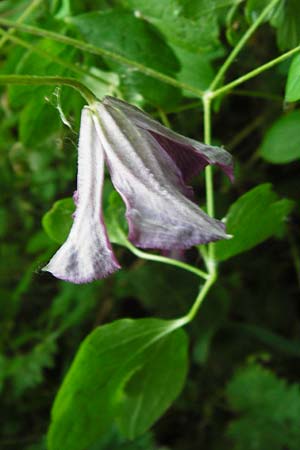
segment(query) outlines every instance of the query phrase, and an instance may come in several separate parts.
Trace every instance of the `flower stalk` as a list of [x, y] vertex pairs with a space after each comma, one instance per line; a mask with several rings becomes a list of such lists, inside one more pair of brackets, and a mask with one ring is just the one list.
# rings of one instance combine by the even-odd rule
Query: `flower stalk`
[[0, 84], [30, 85], [64, 85], [69, 86], [73, 88], [79, 92], [89, 105], [95, 102], [96, 98], [92, 91], [79, 81], [73, 78], [54, 76], [46, 76], [24, 75], [0, 75]]

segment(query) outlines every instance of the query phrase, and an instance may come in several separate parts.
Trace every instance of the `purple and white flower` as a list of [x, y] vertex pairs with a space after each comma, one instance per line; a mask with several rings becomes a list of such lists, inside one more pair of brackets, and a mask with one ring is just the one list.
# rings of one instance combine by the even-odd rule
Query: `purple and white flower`
[[105, 277], [121, 267], [114, 255], [106, 230], [102, 210], [102, 194], [105, 164], [107, 165], [114, 187], [118, 191], [126, 205], [126, 216], [129, 226], [128, 240], [135, 245], [142, 248], [169, 250], [185, 249], [197, 244], [204, 244], [226, 238], [225, 226], [222, 222], [208, 216], [192, 201], [193, 191], [186, 183], [209, 164], [220, 166], [229, 177], [233, 178], [232, 157], [224, 149], [203, 144], [168, 129], [137, 108], [115, 98], [105, 97], [103, 101], [82, 109], [78, 155], [77, 204], [73, 225], [66, 241], [53, 257], [44, 269], [61, 279], [77, 283], [82, 283]]

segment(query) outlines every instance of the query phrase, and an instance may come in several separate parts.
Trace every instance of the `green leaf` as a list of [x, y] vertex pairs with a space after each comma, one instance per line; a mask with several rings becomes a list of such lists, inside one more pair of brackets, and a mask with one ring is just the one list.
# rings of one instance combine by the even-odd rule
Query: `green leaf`
[[156, 319], [145, 319], [135, 320], [123, 319], [95, 329], [83, 342], [55, 400], [52, 412], [52, 421], [48, 436], [49, 450], [84, 450], [110, 429], [113, 423], [117, 422], [125, 435], [133, 438], [147, 429], [163, 414], [182, 389], [187, 371], [187, 339], [184, 332], [179, 329], [179, 321], [167, 321]]
[[126, 384], [122, 405], [118, 422], [122, 433], [130, 439], [133, 439], [147, 430], [168, 407], [182, 389], [187, 370], [187, 342], [186, 337], [181, 329], [156, 342], [146, 353], [138, 369], [133, 375]]
[[289, 113], [277, 119], [266, 133], [260, 148], [260, 155], [266, 160], [275, 164], [283, 164], [291, 162], [300, 158], [300, 135], [299, 131], [300, 123], [300, 111], [296, 110]]
[[296, 55], [293, 59], [289, 70], [287, 84], [286, 86], [285, 99], [288, 102], [294, 102], [300, 99], [300, 55]]
[[59, 200], [55, 202], [51, 209], [43, 216], [42, 220], [42, 224], [44, 229], [50, 238], [57, 243], [62, 244], [66, 239], [68, 235], [73, 222], [72, 214], [74, 213], [75, 207], [73, 199], [69, 197]]
[[[196, 88], [203, 91], [207, 89], [212, 81], [214, 77], [214, 71], [210, 62], [207, 56], [202, 55], [190, 52], [186, 50], [179, 47], [173, 47], [177, 57], [181, 64], [181, 69], [176, 78], [180, 81]], [[191, 93], [187, 91], [183, 95], [191, 97], [196, 95]]]
[[226, 229], [228, 233], [233, 235], [232, 239], [215, 243], [216, 258], [221, 261], [248, 250], [274, 235], [282, 234], [284, 230], [284, 220], [291, 211], [294, 205], [293, 201], [286, 199], [278, 200], [278, 196], [272, 191], [272, 185], [268, 183], [257, 186], [240, 197], [230, 208], [226, 218]]
[[[165, 43], [160, 34], [156, 31], [154, 27], [141, 18], [135, 17], [134, 14], [123, 10], [114, 9], [112, 10], [89, 13], [70, 18], [69, 22], [77, 28], [88, 42], [163, 73], [173, 76], [179, 69], [179, 64], [171, 48]], [[105, 60], [108, 66], [113, 70], [118, 72], [121, 76], [121, 86], [131, 99], [138, 99], [138, 95], [143, 97], [150, 102], [156, 105], [164, 104], [170, 102], [174, 102], [174, 96], [179, 100], [179, 91], [172, 87], [151, 78], [128, 67], [123, 66], [108, 59]]]
[[271, 23], [277, 30], [277, 40], [280, 50], [285, 50], [293, 48], [299, 45], [300, 39], [300, 2], [297, 0], [281, 0], [274, 13], [271, 19]]
[[108, 201], [105, 206], [104, 213], [106, 226], [110, 241], [117, 244], [121, 245], [126, 246], [126, 240], [124, 240], [124, 236], [126, 237], [128, 233], [128, 226], [125, 217], [125, 205], [120, 196], [116, 191], [112, 191], [108, 197]]
[[[300, 4], [298, 0], [282, 0], [275, 5], [272, 11], [268, 15], [265, 20], [270, 22], [272, 26], [276, 28], [277, 40], [278, 46], [282, 51], [284, 50], [293, 48], [299, 45], [300, 37]], [[271, 0], [248, 0], [246, 8], [246, 15], [249, 21], [254, 22], [265, 7], [267, 7]]]
[[241, 450], [247, 449], [256, 450], [263, 450], [267, 449], [278, 450], [285, 448], [292, 450], [298, 450], [300, 439], [300, 388], [299, 384], [288, 385], [286, 381], [277, 377], [273, 372], [256, 364], [252, 364], [239, 370], [227, 386], [226, 395], [230, 406], [237, 418], [233, 420], [229, 426], [227, 433], [234, 443], [234, 450]]
[[123, 0], [121, 3], [126, 7], [138, 12], [143, 17], [157, 27], [169, 43], [182, 48], [188, 51], [200, 53], [211, 51], [219, 44], [218, 39], [219, 32], [216, 12], [218, 6], [214, 0], [209, 4], [204, 0], [197, 1], [197, 3], [188, 1], [182, 2], [178, 0], [166, 0], [162, 2], [158, 0], [151, 0], [146, 2], [143, 0]]
[[[58, 112], [53, 105], [46, 103], [44, 99], [34, 97], [25, 107], [20, 114], [19, 133], [20, 139], [25, 146], [30, 147], [35, 147], [48, 136], [55, 132], [59, 127], [61, 123]], [[45, 122], [47, 126], [45, 129]]]

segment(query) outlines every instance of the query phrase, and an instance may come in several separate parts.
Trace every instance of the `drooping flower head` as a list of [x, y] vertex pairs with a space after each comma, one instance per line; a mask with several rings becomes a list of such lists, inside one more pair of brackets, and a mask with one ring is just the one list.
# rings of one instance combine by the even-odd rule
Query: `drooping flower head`
[[121, 267], [115, 257], [107, 235], [102, 212], [102, 194], [105, 164], [107, 165], [114, 187], [118, 191], [126, 205], [126, 216], [129, 227], [128, 241], [141, 248], [169, 250], [185, 249], [197, 244], [202, 244], [227, 238], [224, 224], [204, 213], [192, 200], [193, 190], [187, 184], [190, 179], [209, 164], [220, 166], [229, 177], [233, 177], [231, 155], [223, 149], [206, 145], [185, 137], [168, 129], [137, 108], [115, 98], [105, 97], [102, 102], [97, 102], [91, 107], [85, 107], [82, 111], [78, 153], [77, 204], [73, 225], [66, 241], [53, 257], [44, 269], [61, 279], [77, 283], [82, 283], [105, 277]]

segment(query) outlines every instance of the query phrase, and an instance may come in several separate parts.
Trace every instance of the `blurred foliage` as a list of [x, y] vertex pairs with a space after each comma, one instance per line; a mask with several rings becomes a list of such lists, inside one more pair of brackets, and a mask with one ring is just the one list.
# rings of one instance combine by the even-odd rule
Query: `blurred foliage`
[[[299, 449], [300, 401], [299, 391], [300, 351], [299, 291], [300, 287], [299, 214], [299, 60], [298, 55], [247, 83], [216, 102], [213, 123], [213, 139], [232, 152], [236, 162], [236, 182], [232, 185], [216, 170], [215, 189], [217, 217], [227, 217], [229, 231], [236, 236], [230, 241], [217, 244], [217, 254], [222, 261], [218, 283], [205, 300], [199, 315], [187, 329], [190, 340], [190, 371], [183, 393], [152, 430], [130, 441], [121, 436], [114, 424], [86, 450], [189, 450], [193, 449], [294, 450]], [[45, 435], [54, 398], [82, 340], [97, 326], [126, 317], [137, 319], [149, 317], [175, 318], [187, 311], [197, 293], [198, 281], [192, 274], [174, 268], [137, 259], [122, 246], [114, 246], [123, 269], [106, 280], [80, 286], [58, 281], [40, 270], [62, 241], [72, 220], [73, 207], [71, 197], [76, 187], [76, 149], [82, 98], [69, 88], [14, 86], [7, 88], [1, 87], [0, 119], [0, 253], [0, 379], [1, 411], [5, 411], [0, 426], [0, 448], [4, 450], [46, 450]], [[51, 0], [45, 1], [5, 0], [0, 3], [1, 17], [24, 22], [86, 41], [118, 53], [200, 89], [206, 89], [224, 58], [266, 5], [268, 0], [85, 0]], [[25, 40], [29, 49], [0, 37], [0, 74], [70, 75], [87, 84], [100, 97], [107, 94], [119, 96], [142, 107], [156, 117], [163, 110], [176, 131], [197, 139], [203, 140], [200, 102], [192, 93], [170, 86], [110, 60], [79, 51], [46, 39], [15, 32], [16, 36]], [[230, 69], [228, 82], [298, 44], [300, 39], [300, 10], [298, 0], [282, 0], [251, 38]], [[117, 227], [124, 212], [107, 179], [104, 195], [105, 214], [112, 241], [121, 243]], [[202, 176], [194, 180], [197, 202], [204, 204], [204, 181]], [[193, 248], [185, 254], [186, 261], [201, 267], [202, 261]]]

